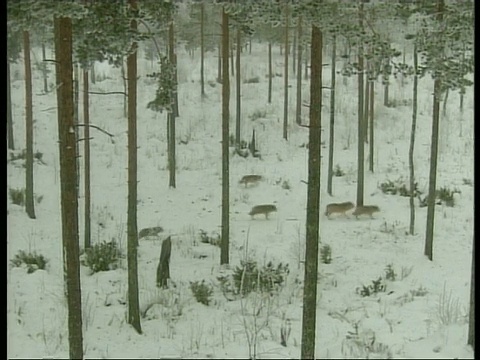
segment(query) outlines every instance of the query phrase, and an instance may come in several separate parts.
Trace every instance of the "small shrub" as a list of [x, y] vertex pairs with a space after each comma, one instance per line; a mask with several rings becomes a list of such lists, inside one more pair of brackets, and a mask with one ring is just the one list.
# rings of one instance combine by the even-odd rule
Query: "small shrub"
[[213, 293], [213, 287], [209, 285], [205, 284], [205, 280], [202, 280], [202, 282], [197, 281], [193, 282], [190, 282], [190, 288], [196, 300], [201, 303], [208, 306], [211, 300], [211, 297]]
[[322, 263], [326, 264], [330, 264], [332, 260], [331, 253], [331, 249], [330, 245], [326, 244], [322, 246], [320, 250], [320, 254]]
[[339, 165], [337, 164], [333, 172], [333, 176], [338, 177], [344, 176], [345, 174], [345, 172], [341, 169]]
[[25, 202], [25, 188], [20, 189], [16, 189], [10, 188], [9, 191], [9, 195], [11, 200], [13, 204], [21, 206], [24, 206]]
[[410, 290], [410, 295], [411, 293], [412, 297], [421, 297], [425, 296], [428, 292], [426, 288], [422, 286], [420, 286], [420, 287], [416, 289]]
[[86, 249], [85, 255], [84, 265], [89, 267], [94, 273], [101, 271], [106, 271], [113, 270], [117, 268], [120, 252], [115, 241], [111, 241], [109, 242], [103, 242], [95, 245], [90, 248]]
[[260, 78], [257, 76], [258, 77], [254, 77], [243, 80], [244, 85], [245, 84], [254, 83], [258, 83], [260, 82]]
[[236, 267], [233, 272], [231, 279], [225, 276], [219, 277], [220, 286], [224, 294], [230, 293], [234, 295], [246, 295], [253, 291], [257, 291], [263, 293], [276, 291], [282, 285], [289, 270], [288, 264], [284, 264], [280, 263], [275, 267], [272, 262], [268, 262], [266, 266], [259, 268], [256, 262], [251, 260], [241, 261], [241, 265]]
[[463, 178], [462, 181], [463, 181], [463, 185], [473, 186], [473, 181], [471, 179]]
[[39, 269], [44, 270], [48, 261], [43, 255], [35, 253], [36, 252], [31, 253], [31, 252], [27, 253], [21, 249], [11, 261], [11, 265], [15, 267], [21, 267], [24, 263], [27, 268], [27, 273], [32, 273]]
[[362, 288], [357, 288], [357, 293], [364, 297], [370, 296], [376, 294], [380, 292], [385, 292], [386, 290], [386, 285], [381, 277], [380, 277], [376, 280], [372, 280], [372, 284], [368, 285], [369, 286], [362, 285]]
[[393, 266], [392, 264], [388, 264], [386, 267], [385, 272], [385, 278], [386, 280], [395, 281], [396, 277], [396, 274], [393, 268]]
[[281, 189], [290, 190], [291, 190], [291, 186], [289, 182], [286, 180], [285, 179], [282, 183], [281, 187], [283, 188]]
[[210, 235], [208, 235], [206, 231], [202, 229], [199, 230], [200, 236], [200, 242], [217, 246], [220, 246], [221, 238], [220, 234], [219, 234], [215, 232]]
[[[401, 196], [408, 197], [410, 196], [410, 186], [407, 187], [407, 185], [403, 179], [400, 178], [395, 181], [388, 180], [380, 184], [379, 188], [380, 188], [383, 193], [393, 195], [397, 194]], [[414, 183], [414, 196], [419, 196], [422, 192], [418, 190], [418, 183]]]
[[459, 193], [461, 192], [457, 189], [451, 190], [445, 187], [443, 187], [438, 190], [437, 189], [436, 195], [437, 199], [438, 199], [447, 206], [452, 207], [454, 206], [454, 195], [455, 193]]
[[260, 118], [265, 118], [266, 116], [266, 111], [264, 110], [255, 110], [250, 116], [249, 114], [249, 119], [252, 121], [254, 121]]

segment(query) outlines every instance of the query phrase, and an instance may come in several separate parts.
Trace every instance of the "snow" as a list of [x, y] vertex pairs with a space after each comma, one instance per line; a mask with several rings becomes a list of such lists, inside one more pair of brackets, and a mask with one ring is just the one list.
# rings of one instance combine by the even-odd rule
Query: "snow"
[[[199, 242], [199, 230], [220, 234], [221, 204], [221, 85], [216, 83], [216, 54], [208, 52], [205, 71], [207, 99], [200, 101], [199, 58], [192, 59], [179, 49], [179, 117], [177, 121], [177, 189], [168, 188], [166, 116], [146, 109], [146, 104], [153, 98], [156, 85], [144, 75], [152, 71], [150, 62], [138, 56], [138, 228], [161, 226], [165, 231], [158, 236], [141, 239], [138, 251], [139, 292], [142, 332], [141, 336], [126, 322], [127, 262], [123, 258], [118, 269], [93, 274], [83, 265], [81, 271], [84, 348], [86, 358], [245, 358], [254, 354], [257, 358], [300, 358], [302, 314], [302, 291], [306, 209], [307, 153], [308, 129], [294, 125], [295, 95], [289, 91], [289, 141], [282, 140], [283, 102], [283, 79], [274, 77], [272, 103], [267, 105], [267, 45], [254, 44], [252, 54], [242, 54], [242, 78], [260, 77], [260, 84], [242, 84], [242, 138], [249, 142], [254, 128], [262, 159], [230, 156], [230, 262], [233, 268], [247, 257], [262, 263], [289, 263], [290, 272], [282, 290], [271, 298], [254, 294], [242, 300], [227, 301], [219, 289], [217, 277], [228, 272], [220, 263], [220, 248]], [[406, 235], [409, 224], [409, 198], [382, 194], [377, 185], [387, 180], [408, 179], [408, 153], [412, 106], [383, 107], [383, 89], [376, 85], [375, 120], [375, 173], [365, 172], [365, 204], [376, 204], [382, 210], [371, 219], [333, 215], [330, 221], [322, 213], [327, 203], [355, 201], [357, 161], [356, 79], [337, 79], [334, 165], [338, 164], [346, 176], [333, 178], [333, 198], [326, 193], [329, 119], [329, 91], [323, 92], [323, 128], [320, 245], [331, 245], [333, 262], [319, 265], [316, 347], [317, 358], [474, 358], [467, 341], [473, 229], [473, 187], [462, 179], [473, 180], [473, 91], [468, 88], [463, 113], [458, 110], [458, 94], [450, 94], [446, 112], [441, 121], [437, 187], [457, 188], [462, 192], [455, 195], [455, 207], [436, 206], [432, 262], [423, 255], [427, 209], [416, 207], [415, 236]], [[39, 252], [49, 260], [47, 269], [28, 274], [25, 269], [8, 266], [8, 358], [68, 357], [67, 312], [63, 281], [57, 115], [55, 93], [41, 94], [42, 82], [39, 72], [34, 72], [34, 151], [42, 151], [45, 164], [35, 163], [35, 194], [44, 198], [35, 204], [37, 219], [29, 219], [22, 208], [8, 201], [8, 264], [19, 250]], [[127, 167], [127, 122], [123, 115], [123, 98], [118, 95], [90, 95], [90, 122], [114, 135], [113, 140], [92, 127], [91, 131], [92, 243], [115, 240], [126, 254]], [[420, 191], [428, 191], [431, 122], [432, 80], [420, 80], [415, 169]], [[16, 148], [24, 148], [24, 96], [22, 63], [12, 66], [12, 94]], [[175, 285], [163, 291], [154, 286], [161, 243], [169, 235], [172, 239], [171, 277]], [[97, 63], [97, 84], [90, 84], [91, 91], [124, 91], [119, 69]], [[398, 278], [386, 282], [387, 291], [362, 298], [357, 291], [385, 274], [386, 265], [391, 264]], [[188, 283], [203, 280], [215, 287], [210, 306], [197, 303]], [[9, 188], [24, 188], [24, 169], [16, 162], [7, 162]], [[411, 99], [412, 80], [406, 78], [403, 89], [396, 80], [390, 88], [391, 99]], [[256, 204], [275, 204], [279, 212], [252, 220], [247, 212]], [[449, 325], [440, 317], [445, 297], [461, 312]], [[238, 181], [246, 174], [261, 174], [264, 180], [247, 188]], [[79, 239], [83, 243], [84, 193], [81, 185], [79, 204]], [[230, 133], [234, 133], [235, 86], [231, 85], [231, 114]], [[286, 348], [280, 345], [280, 329], [290, 329]], [[283, 59], [275, 48], [275, 72], [281, 73]], [[249, 115], [259, 110], [267, 112], [265, 117], [251, 122]], [[303, 79], [304, 100], [308, 102], [309, 84]], [[80, 171], [83, 175], [83, 142], [80, 142]], [[257, 330], [256, 349], [248, 343]], [[323, 73], [325, 85], [330, 83], [330, 70]], [[308, 121], [308, 108], [303, 107], [304, 123]], [[295, 78], [290, 74], [290, 84], [295, 88]], [[258, 317], [248, 315], [262, 308]]]

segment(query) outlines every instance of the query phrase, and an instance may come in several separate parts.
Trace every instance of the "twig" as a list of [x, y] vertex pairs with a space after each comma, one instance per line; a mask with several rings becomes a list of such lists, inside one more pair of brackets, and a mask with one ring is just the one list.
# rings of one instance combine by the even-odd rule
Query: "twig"
[[109, 136], [110, 136], [112, 143], [114, 143], [114, 140], [112, 139], [114, 136], [114, 135], [101, 128], [98, 126], [91, 124], [77, 124], [74, 126], [86, 126], [94, 128], [100, 131]]
[[124, 92], [90, 92], [90, 91], [87, 93], [92, 94], [103, 95], [120, 94], [126, 96], [128, 95]]

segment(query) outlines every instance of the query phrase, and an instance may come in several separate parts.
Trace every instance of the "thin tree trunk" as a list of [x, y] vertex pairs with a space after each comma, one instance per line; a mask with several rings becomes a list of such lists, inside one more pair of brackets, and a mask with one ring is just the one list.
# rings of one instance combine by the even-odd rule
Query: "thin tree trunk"
[[269, 75], [268, 80], [268, 103], [271, 103], [272, 93], [272, 75], [273, 77], [272, 70], [272, 44], [270, 41], [268, 44], [268, 67]]
[[251, 54], [252, 50], [252, 38], [250, 35], [249, 40], [249, 54]]
[[370, 94], [369, 98], [370, 100], [370, 110], [369, 114], [370, 118], [369, 119], [370, 123], [369, 128], [370, 132], [369, 139], [370, 137], [369, 148], [369, 169], [373, 174], [374, 170], [374, 81], [371, 81], [370, 84], [370, 90], [369, 88]]
[[91, 64], [90, 73], [90, 79], [92, 84], [95, 84], [96, 82], [95, 66], [95, 62], [94, 60]]
[[415, 206], [414, 202], [415, 196], [415, 184], [414, 161], [414, 150], [416, 129], [417, 109], [418, 85], [418, 78], [417, 74], [418, 60], [417, 47], [414, 43], [413, 57], [414, 63], [414, 68], [413, 89], [412, 120], [410, 141], [409, 156], [410, 182], [410, 197], [409, 201], [410, 207], [410, 217], [409, 234], [414, 236], [415, 218]]
[[[75, 126], [76, 138], [78, 139], [80, 138], [79, 134], [80, 130], [78, 125], [79, 121], [79, 69], [78, 64], [74, 64], [73, 70], [74, 72], [74, 122]], [[77, 193], [79, 193], [80, 185], [80, 159], [78, 156], [76, 160], [77, 170]], [[76, 144], [77, 150], [77, 154], [79, 154], [79, 143], [77, 140]]]
[[[175, 119], [177, 115], [178, 110], [176, 93], [176, 77], [174, 73], [175, 78], [172, 92], [172, 111], [168, 114], [169, 118], [167, 124], [169, 127], [168, 137], [169, 169], [169, 187], [176, 188], [176, 144], [175, 137], [176, 139], [175, 130]], [[174, 46], [174, 35], [173, 18], [170, 22], [168, 34], [169, 50], [169, 60], [172, 65], [176, 67], [175, 51]]]
[[41, 46], [42, 50], [42, 66], [43, 72], [42, 70], [44, 88], [44, 92], [47, 93], [48, 93], [48, 76], [46, 66], [46, 53], [45, 44], [42, 42]]
[[26, 102], [26, 175], [25, 206], [26, 212], [30, 219], [35, 219], [34, 194], [33, 160], [33, 121], [32, 78], [30, 54], [30, 37], [28, 31], [24, 31], [23, 34], [24, 56], [25, 76], [25, 84], [26, 94], [25, 98]]
[[241, 76], [240, 72], [241, 56], [240, 50], [241, 46], [241, 32], [240, 28], [237, 28], [236, 35], [236, 134], [235, 138], [236, 140], [236, 147], [238, 151], [240, 149], [241, 135]]
[[[127, 255], [128, 277], [128, 322], [140, 335], [142, 332], [140, 318], [138, 290], [137, 250], [138, 244], [137, 217], [137, 45], [135, 41], [132, 45], [132, 51], [127, 58], [128, 107], [128, 133], [127, 137], [128, 145], [128, 195], [127, 218]], [[130, 28], [135, 32], [137, 28], [137, 22], [133, 18], [130, 23]], [[130, 8], [137, 10], [137, 5], [136, 0], [129, 0]]]
[[297, 78], [296, 99], [297, 103], [296, 104], [296, 123], [301, 126], [301, 122], [302, 93], [302, 50], [303, 52], [302, 45], [302, 17], [300, 16], [298, 20], [297, 30], [298, 34], [298, 49], [297, 70], [296, 74]]
[[[125, 73], [125, 65], [122, 57], [121, 66], [121, 73], [124, 90], [125, 93], [127, 93], [127, 86], [128, 88], [127, 79]], [[126, 119], [128, 116], [128, 100], [126, 96], [124, 96], [123, 99], [123, 114]]]
[[368, 144], [368, 130], [369, 108], [370, 103], [369, 96], [369, 88], [368, 71], [369, 65], [367, 60], [364, 66], [365, 70], [364, 74], [365, 73], [364, 77], [365, 81], [364, 100], [364, 116], [363, 120], [364, 125], [364, 129], [363, 133], [364, 137], [364, 142]]
[[473, 350], [475, 350], [475, 238], [473, 238], [472, 259], [471, 279], [470, 290], [470, 303], [469, 320], [468, 337], [467, 344], [472, 346]]
[[311, 93], [310, 116], [309, 139], [309, 168], [308, 175], [306, 237], [305, 263], [303, 305], [301, 359], [315, 359], [315, 340], [317, 296], [318, 253], [319, 233], [319, 219], [321, 164], [321, 117], [322, 95], [322, 33], [318, 27], [312, 25], [311, 46]]
[[91, 246], [91, 203], [90, 180], [90, 140], [89, 123], [90, 125], [89, 116], [89, 83], [88, 70], [84, 69], [83, 74], [84, 95], [83, 99], [84, 131], [84, 194], [85, 198], [84, 221], [84, 248], [86, 249]]
[[308, 46], [305, 50], [305, 56], [304, 73], [304, 79], [307, 80], [308, 80]]
[[[222, 83], [222, 192], [221, 239], [221, 246], [220, 263], [221, 265], [229, 263], [229, 115], [230, 84], [228, 76], [224, 76]], [[222, 70], [223, 74], [228, 74], [228, 67], [229, 31], [228, 25], [229, 21], [228, 15], [223, 8], [222, 11], [222, 44], [223, 68]]]
[[331, 59], [332, 63], [331, 72], [331, 79], [330, 102], [330, 118], [329, 141], [329, 150], [328, 169], [327, 188], [327, 192], [331, 197], [333, 194], [332, 184], [333, 182], [333, 166], [334, 144], [334, 137], [335, 115], [335, 97], [336, 75], [336, 36], [337, 35], [333, 34], [332, 43], [332, 54]]
[[[363, 133], [364, 127], [364, 116], [363, 112], [364, 98], [363, 89], [364, 75], [363, 44], [358, 44], [358, 64], [359, 68], [358, 73], [358, 155], [357, 189], [357, 201], [356, 199], [357, 206], [363, 206], [364, 196], [364, 137]], [[363, 28], [363, 2], [360, 2], [359, 15], [359, 20], [360, 28]]]
[[389, 84], [388, 82], [384, 84], [384, 106], [387, 107], [389, 106]]
[[[438, 149], [439, 125], [440, 109], [441, 87], [441, 78], [440, 75], [435, 77], [434, 84], [433, 106], [432, 129], [430, 164], [429, 185], [428, 200], [427, 217], [426, 232], [425, 249], [424, 253], [432, 262], [433, 258], [433, 243], [434, 221], [435, 206], [436, 184]], [[437, 20], [440, 24], [443, 19], [444, 0], [437, 0]]]
[[[235, 74], [234, 57], [234, 52], [233, 45], [234, 43], [232, 39], [230, 50], [230, 63], [231, 75], [234, 76]], [[240, 50], [241, 52], [241, 49]]]
[[[297, 40], [297, 33], [298, 32], [294, 31], [293, 41], [292, 48], [292, 72], [295, 76], [296, 72], [296, 58]], [[297, 26], [297, 31], [298, 29], [298, 24]]]
[[83, 359], [82, 308], [80, 274], [78, 224], [78, 202], [76, 164], [77, 152], [75, 131], [70, 130], [74, 128], [73, 109], [74, 111], [73, 96], [72, 51], [72, 19], [67, 17], [55, 18], [54, 25], [56, 69], [58, 120], [60, 167], [62, 236], [68, 317], [69, 358], [74, 359]]
[[[222, 45], [222, 41], [220, 38], [220, 42], [218, 48], [218, 71], [217, 82], [222, 83]], [[228, 55], [227, 57], [227, 62], [228, 60]]]
[[204, 98], [205, 96], [205, 90], [204, 69], [204, 53], [205, 49], [204, 40], [204, 10], [205, 6], [203, 0], [200, 4], [200, 53], [201, 57], [200, 68], [201, 92], [201, 97]]
[[7, 135], [8, 149], [14, 150], [15, 148], [14, 144], [13, 125], [12, 103], [11, 96], [11, 88], [10, 67], [10, 63], [11, 62], [7, 61]]
[[286, 141], [288, 137], [288, 83], [289, 85], [288, 76], [288, 34], [289, 26], [288, 28], [289, 22], [289, 9], [288, 2], [285, 2], [285, 24], [284, 45], [285, 43], [284, 64], [284, 110], [283, 133], [283, 137]]

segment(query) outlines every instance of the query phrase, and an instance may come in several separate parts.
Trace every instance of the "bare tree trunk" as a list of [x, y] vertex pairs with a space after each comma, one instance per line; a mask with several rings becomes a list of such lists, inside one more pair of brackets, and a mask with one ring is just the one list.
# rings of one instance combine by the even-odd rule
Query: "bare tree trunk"
[[409, 234], [414, 236], [415, 218], [415, 206], [414, 202], [415, 196], [415, 184], [414, 161], [414, 151], [416, 128], [417, 108], [418, 86], [418, 77], [417, 73], [418, 61], [417, 47], [415, 43], [413, 53], [414, 65], [413, 92], [413, 101], [411, 133], [410, 139], [409, 158], [410, 180], [410, 197], [409, 201], [410, 207], [410, 217]]
[[303, 52], [302, 45], [302, 17], [300, 16], [298, 20], [297, 30], [298, 34], [298, 48], [297, 71], [296, 75], [297, 77], [296, 100], [296, 123], [301, 126], [301, 122], [302, 93], [302, 50]]
[[272, 75], [273, 77], [272, 70], [272, 44], [270, 41], [268, 44], [268, 69], [269, 73], [268, 88], [268, 103], [271, 103], [272, 91]]
[[388, 82], [384, 84], [384, 106], [387, 107], [389, 106], [389, 84]]
[[311, 93], [310, 116], [309, 139], [309, 166], [307, 198], [307, 206], [305, 264], [303, 304], [301, 359], [315, 359], [315, 340], [317, 293], [318, 253], [319, 231], [319, 219], [321, 164], [321, 117], [322, 95], [322, 34], [319, 28], [312, 25], [311, 46]]
[[[229, 110], [230, 88], [229, 76], [224, 76], [222, 83], [222, 192], [221, 239], [221, 246], [220, 263], [221, 265], [229, 263]], [[222, 70], [223, 74], [228, 74], [228, 67], [229, 31], [228, 25], [229, 21], [228, 15], [223, 8], [222, 11], [222, 42], [223, 68]]]
[[336, 36], [337, 35], [333, 34], [332, 41], [332, 54], [331, 59], [332, 63], [331, 72], [331, 79], [330, 102], [330, 118], [329, 141], [329, 153], [327, 187], [327, 192], [331, 197], [333, 194], [332, 186], [333, 180], [333, 166], [334, 144], [334, 138], [335, 116], [335, 97], [336, 75]]
[[42, 50], [42, 66], [43, 72], [42, 70], [44, 88], [44, 92], [47, 93], [48, 93], [48, 77], [46, 65], [46, 53], [45, 44], [42, 42], [41, 46]]
[[[429, 185], [428, 200], [427, 217], [426, 232], [425, 249], [424, 253], [432, 262], [433, 256], [433, 243], [434, 221], [435, 206], [436, 186], [437, 161], [438, 155], [439, 120], [440, 114], [441, 83], [441, 79], [440, 75], [435, 77], [434, 84], [433, 107], [432, 130], [430, 164]], [[437, 0], [437, 20], [440, 24], [443, 19], [444, 0]]]
[[170, 276], [169, 266], [171, 254], [171, 238], [170, 236], [162, 242], [161, 251], [159, 262], [157, 269], [157, 275], [156, 279], [157, 287], [163, 288], [167, 288], [168, 284], [168, 280]]
[[368, 61], [367, 61], [364, 66], [365, 70], [365, 86], [364, 95], [365, 93], [364, 100], [364, 109], [363, 107], [364, 113], [363, 123], [364, 129], [363, 133], [364, 137], [364, 142], [368, 144], [368, 128], [369, 110], [369, 106], [370, 102], [369, 97], [369, 71], [368, 73], [369, 66]]
[[304, 79], [307, 80], [308, 80], [308, 48], [306, 48], [305, 51], [305, 59], [304, 70], [305, 68], [304, 73]]
[[74, 111], [73, 96], [72, 51], [72, 19], [67, 17], [55, 18], [54, 24], [57, 94], [60, 167], [62, 236], [64, 264], [68, 317], [69, 358], [74, 359], [83, 359], [82, 309], [79, 254], [78, 221], [78, 202], [76, 164], [77, 152], [75, 131], [70, 130], [74, 128], [73, 109]]
[[[222, 41], [220, 38], [220, 42], [218, 48], [218, 71], [217, 82], [222, 83], [222, 45]], [[228, 55], [227, 57], [227, 62], [228, 60]]]
[[[79, 133], [80, 132], [78, 124], [79, 124], [79, 69], [78, 64], [74, 64], [73, 70], [74, 74], [74, 118], [76, 137], [78, 139], [80, 138]], [[77, 193], [79, 193], [80, 185], [80, 159], [78, 156], [76, 160], [77, 170]], [[79, 154], [79, 143], [77, 140], [76, 144], [77, 150], [77, 154]]]
[[285, 28], [284, 41], [285, 45], [284, 64], [284, 110], [283, 133], [283, 137], [286, 141], [288, 137], [288, 83], [289, 85], [288, 76], [288, 50], [289, 16], [289, 8], [287, 0], [285, 3]]
[[12, 105], [11, 94], [11, 88], [10, 67], [10, 63], [11, 62], [7, 61], [7, 135], [8, 149], [14, 150], [15, 148], [14, 144], [13, 125]]
[[370, 119], [369, 117], [370, 124], [369, 128], [370, 132], [369, 139], [370, 137], [369, 150], [369, 169], [373, 174], [374, 170], [374, 81], [371, 81], [370, 84], [370, 97], [369, 95], [370, 101], [370, 113], [369, 111]]
[[[168, 136], [169, 134], [168, 141], [169, 167], [169, 187], [176, 188], [176, 150], [175, 119], [178, 114], [178, 110], [176, 92], [176, 69], [174, 76], [175, 76], [173, 88], [171, 91], [173, 104], [172, 105], [172, 111], [168, 113], [169, 119], [167, 123], [169, 127]], [[169, 52], [169, 60], [172, 65], [176, 67], [175, 51], [174, 46], [174, 34], [173, 19], [171, 19], [168, 32]]]
[[473, 350], [475, 350], [475, 238], [473, 238], [472, 259], [471, 281], [470, 288], [470, 303], [469, 320], [468, 337], [467, 344], [472, 346]]
[[205, 49], [204, 40], [204, 10], [205, 6], [203, 0], [200, 4], [200, 53], [201, 57], [200, 68], [201, 92], [201, 97], [204, 98], [205, 96], [205, 90], [204, 69], [204, 53]]
[[32, 78], [30, 54], [30, 37], [28, 31], [24, 31], [23, 34], [24, 56], [25, 76], [25, 84], [26, 94], [25, 96], [26, 106], [26, 173], [25, 208], [26, 212], [30, 219], [35, 219], [34, 194], [33, 160], [33, 121]]
[[90, 180], [90, 140], [89, 123], [90, 125], [89, 116], [89, 83], [88, 70], [84, 69], [83, 72], [83, 79], [84, 93], [83, 102], [84, 128], [84, 194], [85, 198], [84, 221], [84, 248], [86, 249], [91, 246], [91, 203]]
[[[137, 250], [138, 244], [137, 215], [137, 45], [135, 41], [132, 45], [132, 51], [127, 58], [128, 105], [128, 195], [127, 218], [127, 255], [128, 277], [128, 322], [140, 335], [142, 332], [140, 318], [138, 290]], [[131, 19], [130, 26], [134, 32], [137, 28], [137, 20]], [[137, 5], [136, 0], [129, 0], [130, 8], [137, 10]]]
[[[121, 67], [121, 73], [124, 90], [125, 93], [127, 93], [127, 87], [128, 87], [127, 83], [127, 79], [125, 73], [125, 65], [122, 56]], [[124, 96], [123, 99], [123, 114], [126, 119], [128, 115], [128, 100], [126, 96]]]
[[232, 40], [230, 48], [230, 63], [231, 75], [234, 76], [235, 74], [234, 57], [234, 53], [233, 44], [234, 44], [233, 40]]
[[241, 31], [238, 26], [236, 33], [236, 134], [235, 138], [237, 151], [240, 149], [241, 135], [241, 76], [240, 72], [241, 56], [240, 50], [241, 46]]
[[[297, 33], [295, 30], [294, 32], [292, 48], [292, 71], [295, 76], [296, 70], [296, 57], [297, 39]], [[297, 24], [297, 28], [298, 30], [298, 26]]]
[[[357, 206], [363, 206], [364, 196], [364, 137], [363, 133], [364, 127], [364, 115], [363, 113], [364, 97], [363, 91], [364, 73], [363, 44], [358, 44], [358, 64], [359, 68], [358, 73], [358, 161], [357, 184], [357, 201], [356, 199]], [[363, 28], [363, 2], [360, 2], [359, 13], [359, 20], [360, 28]]]
[[94, 60], [91, 64], [90, 73], [90, 79], [92, 84], [95, 84], [96, 82], [95, 66], [95, 62]]

